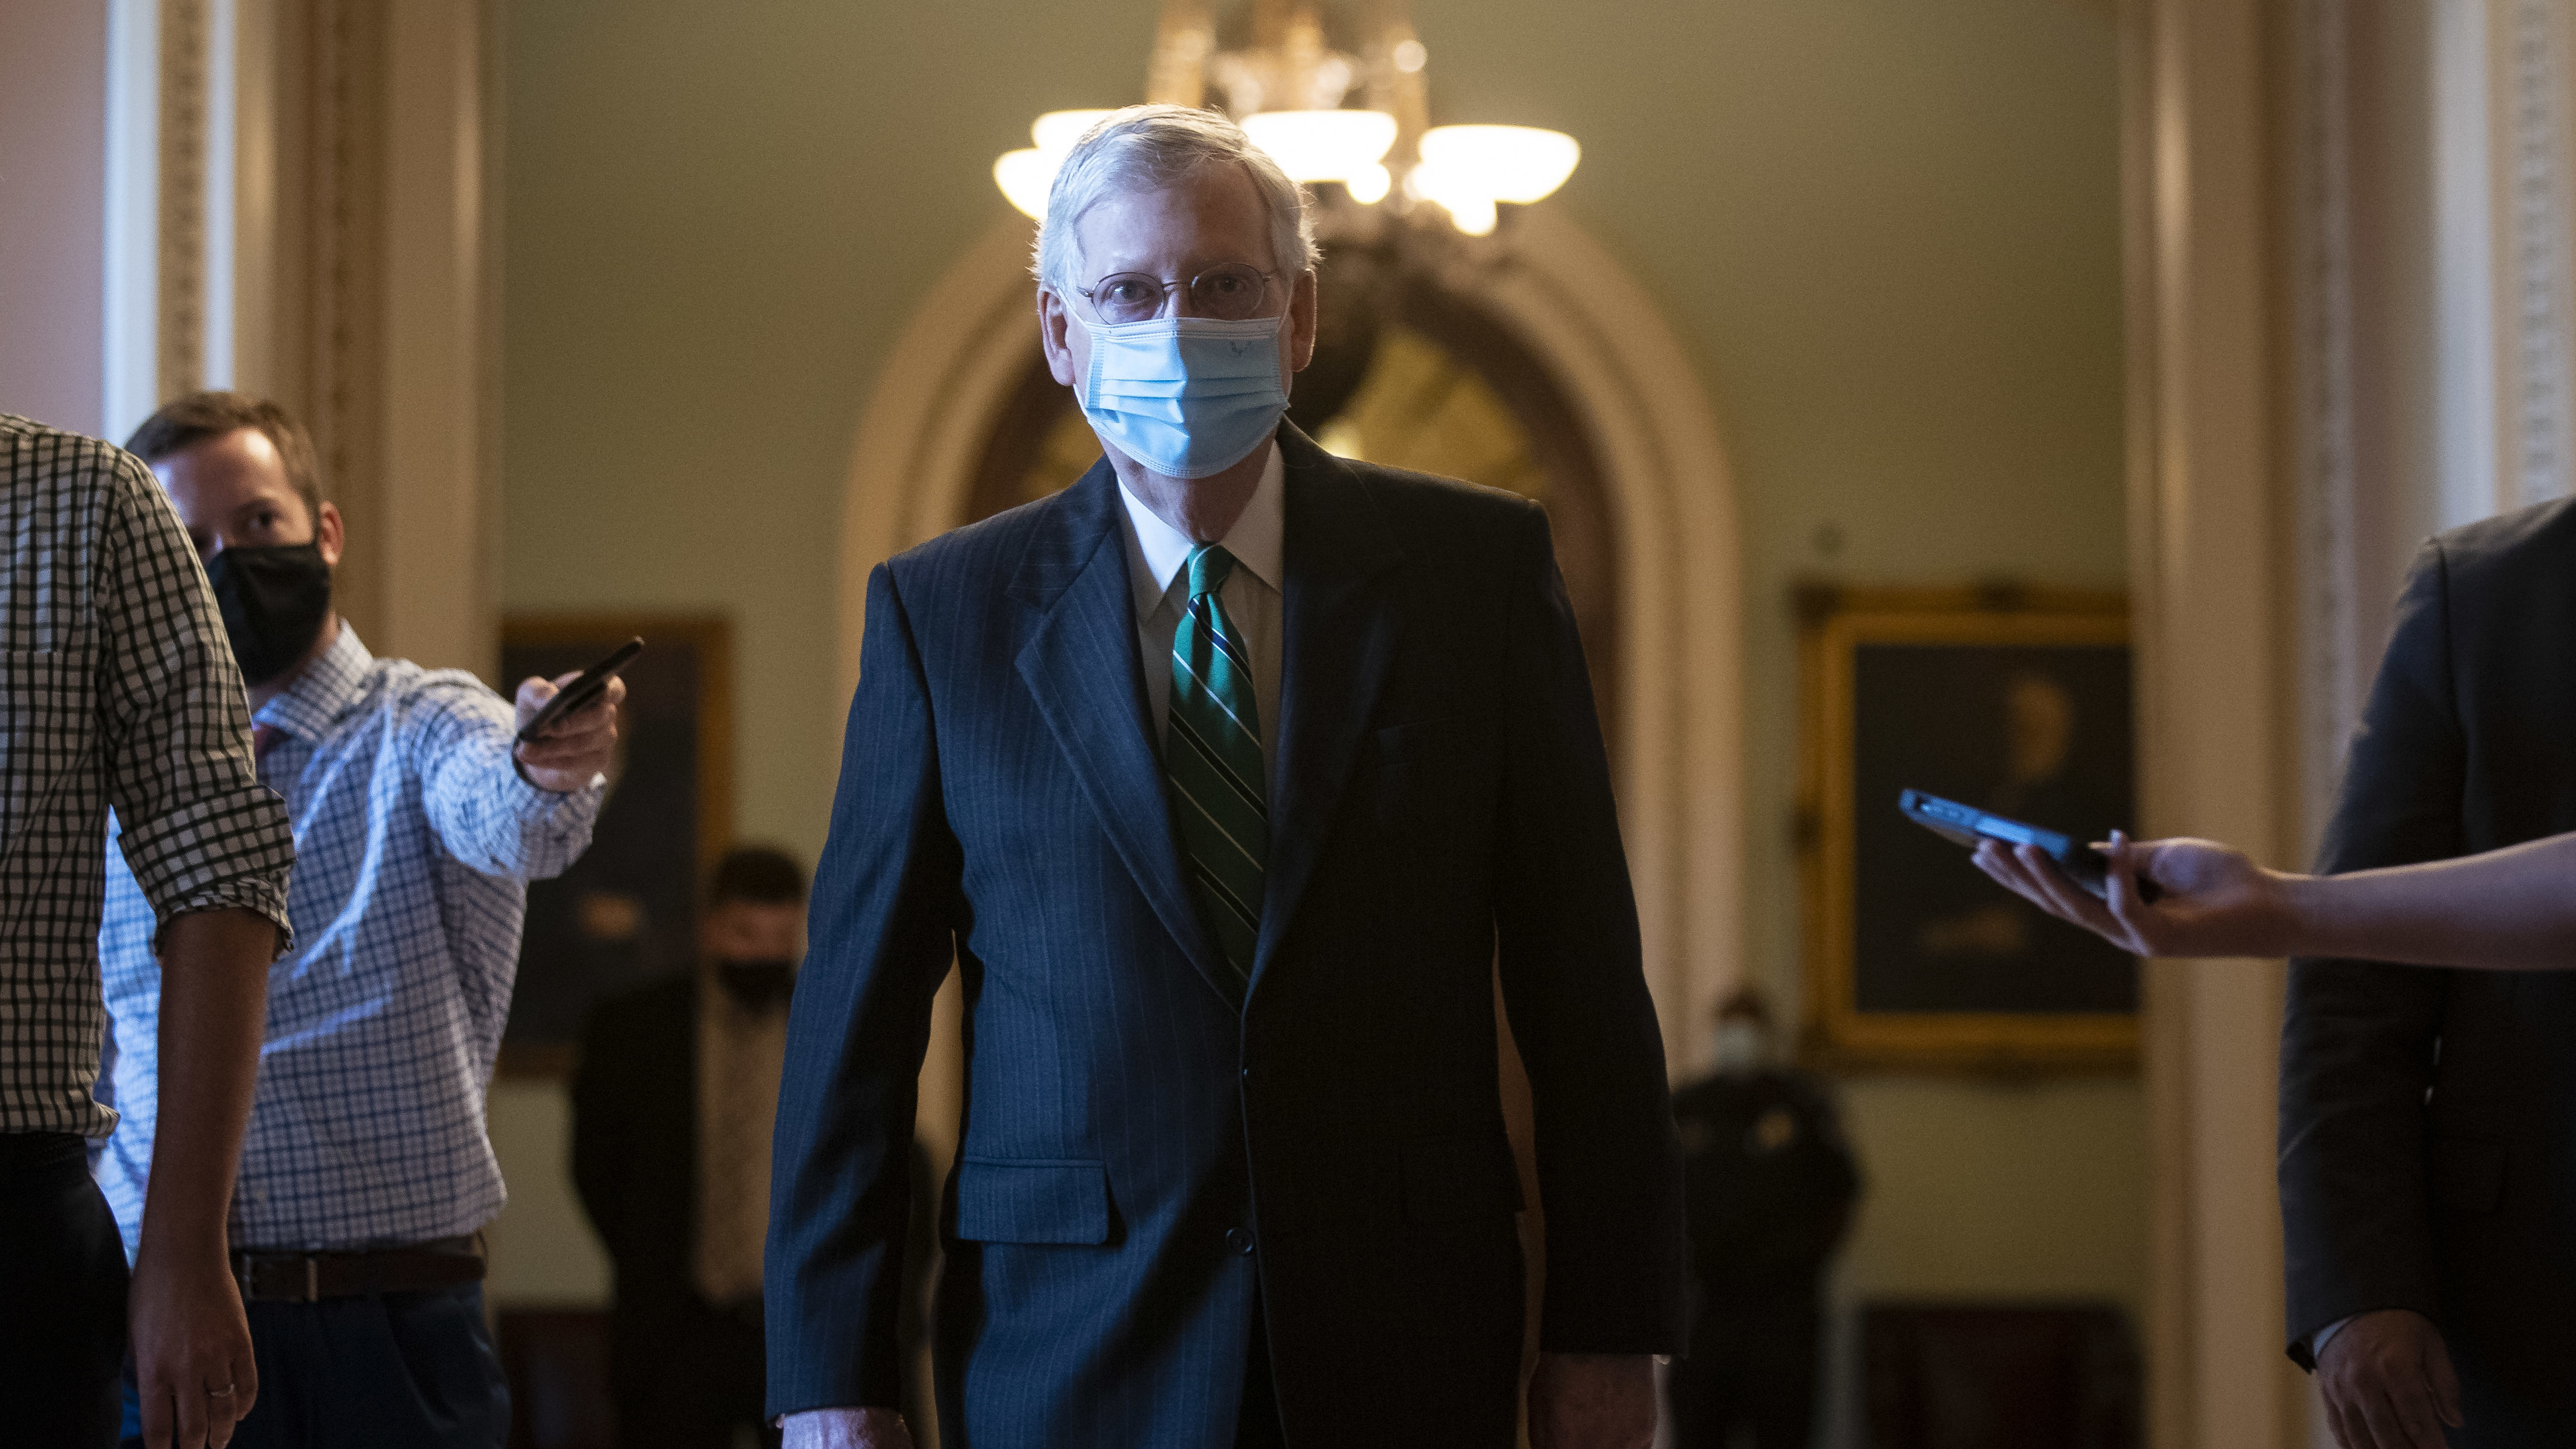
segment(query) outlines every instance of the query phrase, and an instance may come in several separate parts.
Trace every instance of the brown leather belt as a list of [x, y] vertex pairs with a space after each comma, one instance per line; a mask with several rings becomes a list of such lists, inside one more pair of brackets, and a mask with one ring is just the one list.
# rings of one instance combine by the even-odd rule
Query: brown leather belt
[[304, 1253], [253, 1249], [234, 1250], [230, 1260], [244, 1301], [307, 1303], [327, 1299], [434, 1290], [481, 1281], [486, 1275], [486, 1257], [481, 1233], [382, 1250]]

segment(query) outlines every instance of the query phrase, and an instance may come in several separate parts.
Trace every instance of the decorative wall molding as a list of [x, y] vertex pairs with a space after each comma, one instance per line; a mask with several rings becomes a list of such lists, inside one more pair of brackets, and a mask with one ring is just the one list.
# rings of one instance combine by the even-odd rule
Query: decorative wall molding
[[2570, 491], [2571, 437], [2576, 431], [2576, 393], [2571, 393], [2571, 351], [2576, 351], [2576, 316], [2569, 272], [2570, 112], [2569, 15], [2560, 0], [2500, 0], [2491, 11], [2494, 187], [2499, 420], [2497, 506], [2501, 511], [2565, 496]]
[[212, 133], [209, 110], [214, 18], [208, 0], [160, 0], [158, 31], [158, 170], [155, 383], [162, 402], [204, 386], [208, 269], [208, 159]]
[[[2291, 397], [2313, 422], [2306, 445], [2331, 477], [2333, 381], [2322, 377], [2301, 388], [2279, 353], [2283, 327], [2332, 328], [2329, 287], [2309, 298], [2313, 312], [2282, 305], [2276, 256], [2280, 174], [2273, 155], [2282, 84], [2303, 82], [2279, 32], [2334, 21], [2334, 15], [2216, 0], [2135, 0], [2122, 11], [2131, 595], [2138, 672], [2141, 829], [2217, 836], [2274, 859], [2284, 841], [2292, 609], [2281, 582], [2301, 553], [2289, 534], [2297, 502], [2284, 446]], [[2278, 964], [2153, 961], [2145, 967], [2142, 1042], [2150, 1143], [2149, 1442], [2159, 1449], [2282, 1449], [2305, 1438], [2305, 1391], [2283, 1354], [2283, 1284], [2272, 1131], [2282, 982]], [[2335, 265], [2322, 243], [2308, 260]]]
[[2359, 479], [2356, 463], [2356, 353], [2352, 64], [2349, 0], [2299, 0], [2293, 15], [2288, 219], [2291, 323], [2292, 449], [2296, 474], [2295, 543], [2299, 678], [2298, 708], [2301, 857], [2328, 816], [2340, 778], [2343, 753], [2371, 677], [2370, 633], [2361, 623]]
[[385, 640], [384, 411], [384, 212], [385, 0], [305, 0], [301, 17], [303, 67], [293, 97], [302, 124], [286, 134], [281, 167], [301, 181], [302, 214], [279, 218], [279, 227], [296, 231], [301, 262], [279, 290], [298, 299], [301, 326], [281, 341], [278, 389], [309, 423], [320, 463], [349, 526], [350, 550], [340, 569], [342, 604], [364, 637]]
[[[313, 432], [326, 491], [350, 522], [334, 600], [375, 647], [438, 665], [488, 670], [497, 660], [498, 512], [497, 0], [126, 0], [116, 60], [153, 76], [153, 155], [132, 209], [153, 208], [151, 275], [122, 261], [111, 271], [109, 392], [124, 427], [161, 400], [211, 384], [273, 396]], [[148, 325], [132, 315], [143, 291], [149, 291]], [[124, 377], [148, 354], [150, 380]]]

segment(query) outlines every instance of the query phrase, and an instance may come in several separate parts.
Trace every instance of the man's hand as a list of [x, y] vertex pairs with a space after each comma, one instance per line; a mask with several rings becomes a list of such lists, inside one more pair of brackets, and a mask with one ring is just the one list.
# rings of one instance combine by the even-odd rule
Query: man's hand
[[899, 1411], [883, 1408], [840, 1408], [799, 1412], [784, 1416], [783, 1449], [913, 1449], [913, 1443]]
[[222, 1449], [230, 1440], [237, 1420], [248, 1413], [257, 1395], [257, 1373], [245, 1314], [219, 1239], [210, 1251], [155, 1256], [162, 1245], [147, 1239], [138, 1253], [129, 1296], [129, 1334], [134, 1353], [144, 1441], [154, 1449]]
[[2334, 1436], [2343, 1449], [2445, 1449], [2442, 1425], [2461, 1426], [2460, 1389], [2439, 1332], [2429, 1320], [2412, 1310], [2390, 1309], [2357, 1314], [2330, 1338], [2318, 1361], [2317, 1376]]
[[164, 926], [160, 947], [163, 985], [158, 1035], [162, 1090], [145, 1208], [129, 1294], [129, 1335], [136, 1366], [144, 1442], [153, 1449], [222, 1449], [257, 1396], [257, 1374], [247, 1322], [227, 1261], [226, 1217], [250, 1106], [262, 1037], [267, 969], [277, 953], [278, 930], [270, 920], [248, 910], [226, 909], [180, 915]]
[[1528, 1424], [1531, 1449], [1651, 1449], [1658, 1424], [1652, 1356], [1542, 1352], [1528, 1390]]
[[[541, 738], [515, 748], [515, 758], [530, 781], [540, 788], [559, 794], [583, 790], [608, 769], [617, 732], [617, 712], [627, 692], [623, 679], [612, 679], [600, 700], [552, 723]], [[578, 672], [565, 674], [550, 682], [533, 676], [522, 682], [516, 693], [516, 729], [524, 729], [561, 688], [579, 677]]]
[[[2270, 957], [2286, 953], [2294, 930], [2281, 876], [2258, 867], [2242, 853], [2211, 841], [2178, 838], [2134, 845], [2117, 833], [2103, 851], [2109, 862], [2109, 901], [2100, 900], [2076, 885], [2037, 847], [1981, 843], [1973, 860], [1982, 871], [2051, 914], [2093, 931], [2131, 954], [2154, 957]], [[2152, 905], [2142, 900], [2134, 882], [2141, 878], [2154, 882], [2164, 894]]]

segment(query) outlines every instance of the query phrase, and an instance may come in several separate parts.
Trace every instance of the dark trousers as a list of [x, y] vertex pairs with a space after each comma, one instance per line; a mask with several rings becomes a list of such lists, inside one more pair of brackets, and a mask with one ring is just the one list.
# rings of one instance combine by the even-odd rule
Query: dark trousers
[[[256, 1403], [231, 1440], [233, 1449], [503, 1449], [509, 1433], [509, 1395], [487, 1327], [479, 1283], [444, 1289], [331, 1299], [313, 1303], [252, 1302], [246, 1305], [259, 1378]], [[140, 1449], [140, 1430], [129, 1386], [126, 1449]]]
[[1812, 1443], [1821, 1347], [1821, 1315], [1813, 1292], [1755, 1304], [1732, 1303], [1725, 1311], [1703, 1312], [1692, 1326], [1689, 1358], [1675, 1361], [1668, 1378], [1667, 1395], [1675, 1449], [1726, 1449], [1736, 1426], [1749, 1427], [1757, 1449], [1808, 1449]]
[[68, 1133], [0, 1134], [0, 1264], [0, 1427], [0, 1439], [70, 1449], [102, 1449], [116, 1443], [119, 1422], [118, 1379], [125, 1351], [128, 1269], [116, 1225], [88, 1170], [86, 1140]]
[[765, 1365], [762, 1316], [757, 1302], [731, 1310], [718, 1309], [694, 1294], [669, 1307], [621, 1312], [615, 1330], [612, 1371], [616, 1391], [617, 1442], [621, 1449], [733, 1449], [747, 1430], [762, 1445], [776, 1446], [780, 1431], [764, 1423]]

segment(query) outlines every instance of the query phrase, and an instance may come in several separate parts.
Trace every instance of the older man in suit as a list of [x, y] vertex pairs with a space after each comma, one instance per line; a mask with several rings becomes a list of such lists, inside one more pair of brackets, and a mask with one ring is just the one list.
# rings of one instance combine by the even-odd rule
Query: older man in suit
[[1038, 319], [1054, 376], [1076, 390], [1107, 456], [1069, 490], [901, 555], [870, 578], [862, 668], [787, 1048], [768, 1261], [771, 1404], [795, 1445], [904, 1445], [894, 1328], [917, 1069], [951, 953], [962, 971], [970, 1055], [962, 1151], [941, 1212], [947, 1251], [936, 1334], [941, 1441], [953, 1447], [1509, 1446], [1515, 1434], [1524, 1307], [1517, 1187], [1497, 1088], [1493, 969], [1533, 1084], [1548, 1263], [1529, 1419], [1539, 1446], [1642, 1449], [1654, 1432], [1651, 1356], [1681, 1348], [1684, 1262], [1677, 1147], [1597, 719], [1543, 513], [1510, 495], [1332, 458], [1282, 420], [1289, 380], [1313, 352], [1312, 230], [1299, 189], [1219, 115], [1144, 106], [1105, 119], [1066, 158], [1039, 242]]

